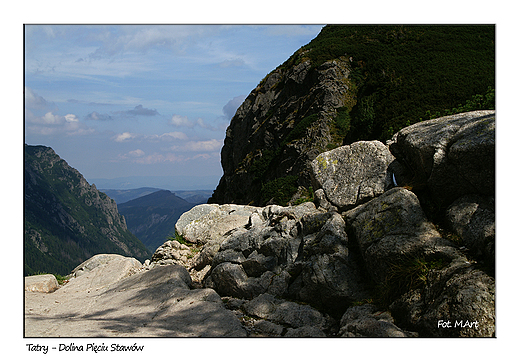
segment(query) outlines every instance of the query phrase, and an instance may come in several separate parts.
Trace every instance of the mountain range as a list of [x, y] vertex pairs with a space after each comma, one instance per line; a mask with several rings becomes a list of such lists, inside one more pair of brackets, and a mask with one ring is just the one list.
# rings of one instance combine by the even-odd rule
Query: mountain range
[[175, 224], [181, 215], [196, 205], [177, 196], [169, 190], [160, 190], [150, 194], [122, 203], [118, 205], [119, 212], [125, 217], [128, 228], [148, 249], [152, 253], [170, 237], [174, 239], [175, 233]]
[[[142, 188], [128, 189], [99, 189], [106, 194], [111, 198], [115, 200], [118, 205], [137, 198], [148, 195], [155, 192], [160, 191], [165, 189], [151, 187], [140, 187]], [[191, 203], [198, 204], [206, 202], [211, 195], [213, 191], [211, 190], [174, 190], [173, 193], [179, 197]]]

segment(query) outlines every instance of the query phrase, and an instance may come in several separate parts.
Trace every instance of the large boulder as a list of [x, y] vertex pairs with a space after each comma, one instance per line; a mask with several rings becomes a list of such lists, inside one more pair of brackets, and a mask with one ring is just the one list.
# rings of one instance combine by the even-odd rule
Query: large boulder
[[471, 264], [459, 260], [451, 263], [448, 267], [438, 270], [432, 270], [428, 275], [428, 282], [424, 288], [412, 290], [398, 298], [389, 306], [395, 318], [405, 327], [412, 328], [422, 336], [437, 337], [493, 337], [495, 333], [495, 282], [493, 278], [482, 271], [477, 269]]
[[260, 295], [245, 303], [242, 307], [247, 314], [268, 320], [277, 324], [285, 325], [294, 329], [304, 327], [314, 327], [322, 331], [327, 330], [330, 326], [331, 319], [317, 310], [310, 306], [288, 301], [283, 299], [276, 298], [275, 296], [266, 293]]
[[473, 255], [488, 262], [492, 268], [495, 261], [495, 211], [494, 198], [477, 195], [466, 195], [457, 199], [447, 208], [446, 217], [449, 226], [461, 239], [464, 246], [470, 250]]
[[438, 205], [446, 207], [458, 198], [467, 194], [494, 195], [495, 181], [495, 111], [472, 111], [417, 123], [401, 130], [395, 134], [389, 146], [392, 153], [401, 164], [408, 165], [410, 176], [407, 180], [397, 179], [398, 185], [412, 187], [417, 190], [426, 189]]
[[356, 257], [349, 249], [344, 219], [337, 213], [317, 210], [312, 202], [296, 206], [282, 207], [273, 205], [266, 207], [259, 213], [253, 214], [247, 228], [237, 229], [225, 239], [212, 259], [212, 266], [205, 285], [213, 288], [223, 296], [250, 299], [264, 293], [269, 293], [278, 297], [285, 297], [309, 303], [317, 307], [330, 309], [331, 313], [341, 315], [351, 302], [368, 298], [369, 294], [365, 286]]
[[381, 196], [345, 213], [345, 217], [355, 236], [367, 269], [372, 279], [379, 283], [385, 282], [398, 266], [409, 262], [416, 258], [443, 260], [448, 261], [462, 257], [453, 244], [442, 238], [432, 223], [427, 219], [415, 194], [403, 188], [398, 187], [390, 190]]
[[[379, 288], [378, 299], [384, 304], [389, 304], [394, 317], [407, 328], [419, 332], [421, 336], [492, 336], [494, 332], [494, 279], [476, 268], [453, 243], [440, 237], [433, 224], [426, 219], [416, 196], [411, 192], [403, 188], [394, 188], [381, 196], [344, 214], [355, 236], [363, 257], [367, 271]], [[458, 328], [437, 327], [437, 322], [442, 321], [449, 321], [453, 327], [457, 321]], [[477, 322], [464, 327], [466, 321]], [[480, 329], [474, 328], [478, 324]]]
[[117, 254], [99, 254], [90, 258], [75, 268], [70, 275], [72, 279], [77, 279], [73, 284], [77, 285], [81, 283], [81, 288], [87, 289], [90, 288], [98, 288], [109, 285], [135, 273], [140, 270], [142, 264], [134, 258], [122, 256]]
[[243, 227], [247, 224], [252, 213], [259, 209], [255, 207], [240, 205], [223, 205], [203, 204], [196, 206], [189, 211], [181, 215], [175, 226], [176, 232], [189, 242], [199, 244], [205, 244], [211, 241], [220, 239], [227, 234], [237, 228]]
[[151, 265], [160, 264], [158, 265], [171, 264], [176, 264], [181, 265], [188, 268], [190, 267], [190, 263], [195, 253], [194, 249], [191, 249], [188, 245], [182, 244], [176, 240], [168, 240], [158, 247], [152, 256], [151, 261]]
[[371, 304], [365, 304], [363, 305], [350, 307], [341, 318], [339, 335], [342, 337], [372, 337], [376, 338], [383, 337], [417, 337], [418, 333], [405, 331], [395, 325], [395, 321], [388, 311], [379, 311], [376, 306]]
[[369, 293], [365, 283], [357, 256], [349, 246], [343, 218], [335, 212], [307, 214], [302, 220], [303, 230], [303, 242], [299, 259], [286, 270], [294, 276], [288, 289], [288, 294], [291, 298], [313, 304], [317, 307], [328, 310], [329, 314], [339, 317], [346, 307], [355, 301], [359, 301], [369, 297]]
[[347, 210], [382, 194], [393, 185], [392, 180], [392, 173], [388, 169], [394, 158], [387, 147], [379, 141], [360, 141], [349, 145], [340, 147], [318, 155], [312, 163], [312, 175], [315, 190], [323, 189], [326, 199], [340, 210]]
[[25, 291], [47, 293], [53, 292], [59, 288], [59, 285], [55, 276], [51, 274], [45, 274], [39, 275], [29, 276], [24, 278], [24, 287]]

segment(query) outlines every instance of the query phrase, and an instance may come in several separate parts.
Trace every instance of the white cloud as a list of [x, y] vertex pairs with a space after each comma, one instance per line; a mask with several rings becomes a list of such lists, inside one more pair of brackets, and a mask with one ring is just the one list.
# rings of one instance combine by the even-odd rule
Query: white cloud
[[131, 151], [127, 154], [129, 154], [129, 156], [134, 157], [140, 157], [144, 156], [145, 152], [140, 149], [136, 149], [136, 150]]
[[129, 132], [124, 132], [122, 133], [117, 135], [113, 137], [113, 140], [116, 142], [124, 142], [135, 138], [136, 136], [136, 135]]
[[32, 109], [44, 109], [49, 107], [49, 103], [42, 97], [40, 96], [31, 89], [28, 87], [24, 87], [24, 91], [25, 107]]
[[93, 128], [88, 127], [79, 121], [76, 115], [72, 114], [68, 114], [64, 116], [57, 115], [52, 112], [48, 112], [42, 117], [36, 116], [30, 111], [26, 109], [25, 116], [26, 128], [30, 133], [44, 135], [58, 135], [63, 134], [68, 136], [87, 135], [96, 132]]
[[199, 118], [195, 120], [190, 120], [188, 117], [184, 116], [177, 115], [173, 115], [169, 123], [170, 124], [176, 127], [182, 127], [191, 128], [198, 127], [214, 131], [218, 129], [210, 125], [206, 124], [202, 118]]
[[194, 122], [188, 120], [188, 117], [184, 116], [177, 115], [173, 115], [169, 123], [177, 127], [187, 127], [191, 128], [194, 126]]
[[73, 114], [68, 114], [66, 115], [65, 116], [65, 120], [68, 122], [79, 122], [78, 118]]
[[228, 120], [232, 120], [230, 119], [235, 115], [236, 111], [241, 104], [243, 103], [247, 96], [245, 95], [240, 95], [236, 97], [235, 97], [228, 102], [223, 108], [223, 112]]
[[62, 124], [63, 122], [63, 117], [56, 115], [55, 115], [51, 112], [47, 112], [44, 116], [40, 118], [36, 118], [34, 121], [34, 123], [38, 123], [40, 119], [42, 124]]
[[185, 150], [191, 151], [202, 152], [200, 151], [209, 152], [215, 151], [221, 149], [223, 145], [223, 140], [222, 140], [210, 139], [212, 140], [200, 141], [193, 141], [187, 142], [185, 146], [184, 147]]
[[188, 138], [186, 134], [185, 133], [176, 131], [177, 132], [171, 132], [165, 133], [159, 136], [157, 136], [159, 139], [165, 141], [169, 141], [175, 139], [179, 140], [183, 140]]
[[124, 142], [132, 140], [155, 142], [161, 141], [164, 142], [170, 142], [176, 140], [185, 140], [189, 138], [185, 133], [176, 131], [177, 132], [172, 132], [164, 133], [160, 135], [155, 134], [149, 135], [145, 135], [127, 132], [119, 133], [111, 138], [116, 142]]
[[117, 31], [113, 31], [114, 27], [108, 27], [101, 38], [102, 45], [89, 55], [92, 58], [109, 57], [123, 53], [145, 53], [153, 49], [166, 48], [178, 54], [184, 53], [186, 47], [194, 43], [195, 40], [207, 35], [214, 35], [220, 27], [216, 26], [178, 25], [166, 25], [134, 26], [117, 26]]
[[158, 153], [154, 153], [154, 154], [144, 157], [137, 158], [133, 161], [134, 163], [145, 164], [170, 163], [176, 163], [186, 161], [186, 157], [181, 156], [171, 153], [162, 154]]

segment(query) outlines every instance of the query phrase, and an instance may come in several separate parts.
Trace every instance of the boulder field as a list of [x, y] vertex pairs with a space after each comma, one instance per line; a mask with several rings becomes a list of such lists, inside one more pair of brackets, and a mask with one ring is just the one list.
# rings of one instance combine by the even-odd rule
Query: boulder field
[[418, 123], [400, 130], [386, 145], [378, 141], [360, 141], [317, 155], [310, 170], [315, 200], [297, 205], [259, 207], [230, 204], [200, 204], [182, 215], [176, 224], [177, 240], [169, 240], [158, 248], [150, 260], [141, 265], [136, 259], [113, 255], [97, 255], [74, 269], [68, 282], [59, 288], [54, 285], [51, 276], [27, 277], [25, 285], [25, 333], [27, 337], [76, 336], [237, 337], [492, 337], [495, 333], [495, 284], [494, 147], [495, 111], [475, 111]]

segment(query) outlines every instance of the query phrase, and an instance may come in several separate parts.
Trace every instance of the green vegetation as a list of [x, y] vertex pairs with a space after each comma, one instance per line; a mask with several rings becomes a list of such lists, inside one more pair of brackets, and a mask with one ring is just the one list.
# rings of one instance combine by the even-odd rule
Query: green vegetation
[[[312, 114], [301, 119], [283, 140], [280, 146], [275, 149], [267, 149], [262, 151], [262, 155], [254, 160], [248, 170], [254, 176], [253, 181], [262, 184], [261, 191], [261, 204], [264, 204], [270, 200], [274, 200], [274, 202], [280, 205], [286, 205], [298, 188], [298, 176], [287, 176], [264, 182], [267, 177], [267, 171], [271, 168], [273, 163], [277, 161], [281, 154], [284, 146], [295, 140], [303, 138], [307, 130], [312, 124], [318, 120], [318, 114]], [[335, 123], [341, 127], [345, 127], [346, 120], [342, 118]], [[308, 200], [310, 196], [305, 196], [298, 202], [304, 202]]]
[[341, 107], [336, 110], [337, 111], [336, 116], [330, 126], [330, 130], [332, 141], [332, 143], [327, 147], [329, 150], [337, 147], [342, 145], [345, 137], [350, 129], [351, 120], [350, 111], [349, 107]]
[[297, 190], [298, 188], [298, 176], [292, 175], [288, 175], [290, 176], [281, 177], [265, 183], [262, 187], [261, 192], [262, 204], [265, 204], [271, 200], [276, 204], [286, 206], [288, 202]]
[[384, 142], [391, 131], [396, 132], [409, 122], [414, 123], [431, 115], [444, 115], [454, 110], [494, 109], [494, 91], [490, 94], [489, 89], [494, 89], [495, 77], [495, 27], [491, 25], [411, 25], [353, 26], [331, 25], [323, 28], [318, 37], [299, 50], [282, 65], [282, 69], [294, 66], [303, 61], [310, 60], [312, 67], [317, 67], [327, 61], [344, 56], [351, 60], [351, 78], [357, 89], [357, 103], [350, 113], [350, 125], [347, 136], [348, 143], [360, 140], [378, 139]]
[[307, 116], [300, 120], [290, 132], [284, 139], [281, 146], [283, 147], [284, 145], [296, 140], [300, 139], [304, 137], [308, 128], [319, 118], [318, 114], [314, 114]]
[[272, 161], [280, 155], [281, 151], [281, 147], [278, 147], [276, 150], [270, 149], [263, 150], [261, 156], [256, 158], [252, 163], [248, 171], [254, 175], [254, 181], [259, 181], [265, 179], [266, 173], [270, 166]]
[[179, 242], [179, 243], [187, 246], [191, 246], [194, 244], [187, 240], [180, 234], [176, 231], [175, 232], [173, 237], [168, 237], [168, 240], [175, 240]]
[[441, 269], [446, 266], [446, 261], [442, 259], [438, 259], [427, 260], [423, 256], [419, 257], [409, 257], [405, 258], [398, 263], [391, 264], [385, 282], [378, 286], [376, 289], [377, 302], [384, 306], [388, 306], [389, 302], [410, 291], [424, 287], [427, 282], [429, 274], [431, 270]]
[[291, 204], [293, 205], [298, 205], [307, 202], [312, 202], [314, 199], [314, 191], [312, 186], [311, 186], [303, 192], [301, 197], [296, 200]]

